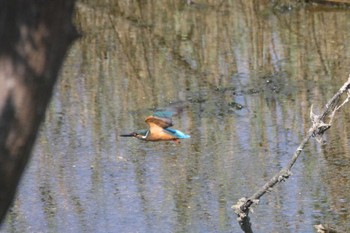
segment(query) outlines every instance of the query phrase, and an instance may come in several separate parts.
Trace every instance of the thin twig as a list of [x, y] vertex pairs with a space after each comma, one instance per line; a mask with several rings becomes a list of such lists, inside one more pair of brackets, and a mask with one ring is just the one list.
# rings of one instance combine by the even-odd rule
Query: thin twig
[[[282, 181], [285, 181], [291, 174], [291, 169], [294, 164], [303, 150], [306, 144], [313, 135], [320, 143], [325, 131], [330, 128], [335, 112], [345, 105], [344, 104], [348, 102], [350, 97], [350, 74], [347, 81], [339, 90], [328, 102], [320, 115], [314, 114], [311, 107], [310, 116], [312, 124], [308, 132], [294, 153], [291, 159], [285, 167], [284, 167], [276, 174], [268, 182], [249, 198], [241, 198], [236, 204], [231, 207], [238, 216], [238, 220], [242, 228], [246, 232], [251, 231], [250, 226], [248, 214], [252, 210], [252, 206], [258, 204], [260, 198], [273, 187], [273, 186]], [[347, 98], [339, 105], [340, 99], [344, 92], [348, 93], [347, 94]], [[325, 119], [328, 115], [330, 119], [328, 123], [324, 123]], [[245, 225], [249, 228], [244, 229]]]
[[317, 233], [345, 233], [342, 231], [340, 231], [333, 227], [328, 226], [330, 225], [324, 225], [320, 224], [318, 225], [314, 225], [314, 227], [317, 231]]

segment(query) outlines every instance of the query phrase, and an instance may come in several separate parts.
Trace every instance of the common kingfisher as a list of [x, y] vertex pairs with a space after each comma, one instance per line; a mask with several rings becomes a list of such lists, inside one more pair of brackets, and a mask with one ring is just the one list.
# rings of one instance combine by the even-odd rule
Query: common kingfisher
[[146, 141], [173, 141], [180, 144], [180, 139], [190, 138], [190, 136], [178, 130], [169, 127], [173, 126], [172, 119], [172, 112], [157, 112], [152, 115], [147, 117], [145, 120], [149, 127], [149, 129], [144, 130], [140, 130], [136, 132], [133, 132], [129, 134], [123, 134], [119, 136], [124, 137], [134, 137]]

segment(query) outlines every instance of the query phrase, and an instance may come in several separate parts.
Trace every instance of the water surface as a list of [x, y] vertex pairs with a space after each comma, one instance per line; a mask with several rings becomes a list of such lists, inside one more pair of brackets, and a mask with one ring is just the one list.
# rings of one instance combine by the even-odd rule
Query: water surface
[[[60, 80], [36, 145], [32, 159], [21, 182], [15, 202], [2, 229], [3, 232], [228, 232], [242, 232], [230, 207], [241, 198], [252, 194], [286, 164], [310, 126], [309, 113], [311, 104], [319, 111], [348, 77], [350, 59], [350, 14], [347, 10], [306, 8], [274, 12], [267, 1], [198, 1], [195, 5], [187, 6], [184, 1], [152, 2], [154, 1], [106, 1], [79, 1], [76, 20], [85, 36], [73, 46], [62, 70]], [[319, 145], [312, 139], [293, 169], [293, 176], [263, 197], [251, 217], [254, 232], [314, 232], [313, 225], [328, 223], [344, 231], [350, 231], [349, 211], [350, 191], [350, 156], [349, 149], [350, 113], [347, 107], [338, 114], [332, 127], [326, 134], [326, 145]], [[148, 143], [128, 138], [121, 138], [117, 135], [147, 127], [143, 120], [156, 109], [169, 109], [175, 112], [174, 120], [175, 128], [192, 136], [178, 145], [172, 142]]]

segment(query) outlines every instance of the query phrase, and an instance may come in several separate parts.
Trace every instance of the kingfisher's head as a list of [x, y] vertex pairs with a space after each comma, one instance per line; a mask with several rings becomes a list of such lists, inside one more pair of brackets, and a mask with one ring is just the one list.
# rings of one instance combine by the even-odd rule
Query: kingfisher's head
[[147, 130], [141, 130], [141, 131], [129, 133], [130, 134], [122, 134], [118, 136], [125, 137], [133, 137], [143, 140], [145, 140], [147, 135]]

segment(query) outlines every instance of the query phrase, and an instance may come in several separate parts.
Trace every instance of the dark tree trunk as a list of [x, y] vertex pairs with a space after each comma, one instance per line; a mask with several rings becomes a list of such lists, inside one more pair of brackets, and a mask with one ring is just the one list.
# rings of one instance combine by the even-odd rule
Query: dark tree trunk
[[45, 111], [51, 98], [54, 85], [57, 79], [58, 73], [68, 49], [71, 44], [78, 35], [72, 23], [72, 17], [75, 0], [0, 0], [0, 224], [3, 219], [14, 198], [16, 189], [23, 171], [29, 159], [38, 131], [39, 127], [45, 116]]

